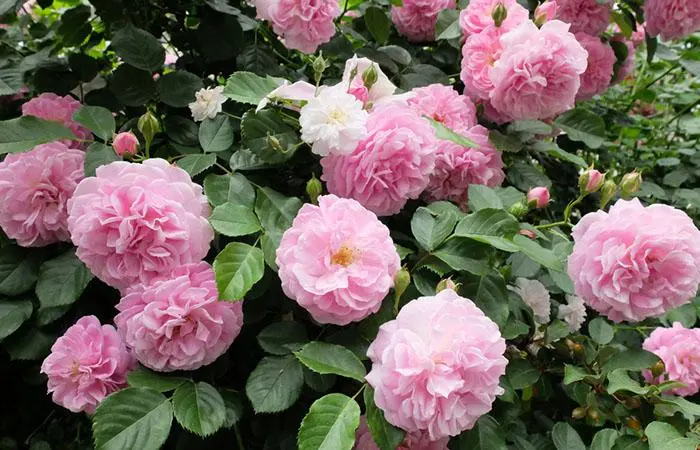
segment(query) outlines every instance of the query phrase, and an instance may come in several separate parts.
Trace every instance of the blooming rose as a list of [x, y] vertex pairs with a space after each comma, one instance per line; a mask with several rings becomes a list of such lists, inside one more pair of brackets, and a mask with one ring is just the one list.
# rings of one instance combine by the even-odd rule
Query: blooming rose
[[461, 29], [466, 37], [479, 33], [488, 28], [497, 26], [493, 17], [494, 9], [499, 5], [505, 8], [507, 15], [498, 28], [502, 28], [502, 32], [510, 31], [529, 19], [529, 12], [515, 0], [471, 0], [466, 8], [461, 11], [459, 20]]
[[581, 85], [576, 97], [578, 101], [591, 99], [594, 96], [604, 92], [609, 86], [612, 80], [613, 70], [616, 60], [616, 55], [610, 44], [601, 41], [599, 37], [589, 35], [585, 33], [577, 33], [575, 36], [578, 41], [588, 53], [588, 65], [586, 70], [581, 77]]
[[649, 370], [644, 370], [644, 377], [649, 382], [660, 383], [666, 381], [677, 381], [683, 383], [684, 387], [673, 388], [672, 392], [681, 396], [692, 396], [700, 391], [700, 355], [697, 350], [700, 346], [700, 329], [696, 328], [690, 329], [685, 328], [678, 321], [670, 328], [656, 328], [643, 343], [644, 350], [654, 353], [663, 361], [667, 376], [662, 375], [655, 379]]
[[610, 22], [612, 7], [612, 2], [609, 0], [602, 2], [598, 0], [557, 0], [557, 18], [567, 23], [571, 24], [571, 32], [575, 33], [582, 32], [592, 35], [598, 35], [605, 31]]
[[341, 325], [360, 320], [378, 311], [384, 298], [394, 284], [394, 278], [400, 267], [400, 260], [386, 226], [381, 223], [374, 214], [364, 208], [355, 200], [338, 198], [334, 195], [320, 196], [318, 206], [305, 204], [294, 219], [292, 227], [284, 233], [276, 255], [276, 260], [284, 294], [296, 301], [309, 312], [317, 322]]
[[586, 318], [586, 311], [584, 301], [580, 297], [572, 295], [566, 295], [567, 305], [560, 305], [557, 316], [557, 318], [566, 322], [568, 326], [569, 332], [573, 333], [579, 330]]
[[[434, 441], [429, 440], [429, 436], [427, 432], [423, 431], [407, 433], [404, 441], [394, 450], [448, 450], [448, 445], [449, 438], [445, 438]], [[378, 446], [375, 442], [367, 425], [364, 414], [360, 419], [360, 424], [356, 432], [355, 444], [353, 450], [380, 450]]]
[[97, 168], [96, 176], [83, 179], [68, 204], [68, 225], [73, 243], [77, 246], [76, 255], [102, 280], [120, 290], [141, 282], [146, 282], [184, 264], [200, 261], [207, 253], [214, 234], [208, 222], [209, 206], [200, 186], [192, 182], [187, 172], [157, 157], [138, 164], [119, 161]]
[[476, 109], [473, 103], [468, 97], [461, 95], [456, 91], [452, 87], [440, 84], [431, 84], [431, 85], [414, 89], [411, 91], [414, 95], [408, 99], [408, 104], [414, 108], [420, 115], [427, 116], [443, 124], [454, 131], [460, 132], [471, 128], [477, 123], [476, 116]]
[[404, 36], [411, 42], [423, 42], [435, 40], [435, 31], [438, 15], [441, 11], [455, 8], [455, 0], [404, 0], [401, 7], [392, 6], [391, 11], [391, 18], [399, 33]]
[[542, 283], [536, 280], [531, 280], [524, 278], [517, 278], [514, 287], [510, 288], [519, 295], [525, 304], [531, 308], [534, 314], [536, 323], [545, 324], [550, 321], [550, 311], [551, 307], [549, 291]]
[[113, 140], [113, 147], [117, 155], [122, 156], [129, 154], [135, 154], [137, 151], [139, 143], [137, 137], [131, 132], [121, 132], [116, 135]]
[[496, 27], [489, 27], [479, 33], [470, 35], [466, 40], [462, 48], [462, 56], [460, 77], [465, 85], [465, 94], [475, 100], [488, 100], [493, 89], [493, 83], [490, 76], [490, 73], [495, 63], [499, 59], [502, 50], [500, 38], [502, 34]]
[[57, 242], [70, 240], [67, 223], [68, 214], [67, 205], [77, 186], [84, 176], [84, 151], [66, 147], [61, 141], [36, 146], [33, 150], [23, 153], [8, 154], [0, 164], [0, 226], [9, 237], [16, 240], [19, 245], [26, 247], [41, 247]]
[[568, 272], [574, 284], [577, 294], [591, 307], [615, 321], [640, 321], [646, 318], [658, 316], [673, 308], [683, 305], [695, 296], [700, 282], [700, 233], [685, 212], [660, 203], [645, 208], [636, 198], [630, 201], [620, 200], [607, 213], [603, 211], [588, 214], [574, 227], [572, 235], [576, 244], [568, 261]]
[[92, 414], [98, 405], [107, 395], [127, 386], [126, 374], [133, 368], [135, 361], [112, 325], [101, 325], [96, 316], [84, 316], [68, 329], [62, 337], [58, 338], [51, 348], [51, 354], [42, 362], [41, 371], [48, 376], [48, 392], [52, 394], [53, 401], [73, 412], [85, 411]]
[[228, 99], [223, 96], [223, 86], [217, 86], [213, 88], [205, 88], [201, 89], [195, 93], [196, 100], [188, 105], [191, 111], [194, 121], [202, 121], [207, 118], [211, 119], [215, 118], [217, 114], [221, 112], [223, 103]]
[[489, 141], [489, 131], [480, 125], [476, 125], [462, 134], [478, 145], [473, 148], [464, 147], [450, 141], [440, 140], [436, 152], [435, 167], [426, 190], [426, 195], [429, 200], [450, 200], [465, 208], [468, 201], [468, 189], [470, 185], [475, 184], [493, 187], [500, 186], [505, 178], [501, 153], [493, 147]]
[[373, 108], [367, 123], [368, 136], [361, 141], [353, 152], [346, 156], [331, 155], [323, 158], [321, 162], [323, 169], [322, 179], [327, 182], [329, 192], [336, 195], [357, 200], [366, 208], [380, 216], [392, 215], [399, 212], [409, 199], [417, 199], [429, 183], [429, 177], [435, 166], [435, 151], [437, 143], [433, 127], [413, 110], [399, 104], [388, 104]]
[[679, 39], [691, 34], [700, 29], [700, 0], [646, 0], [644, 4], [644, 12], [646, 30], [652, 38], [659, 35], [665, 40]]
[[[81, 140], [89, 140], [93, 139], [93, 134], [79, 123], [73, 120], [73, 115], [82, 106], [80, 102], [67, 95], [63, 97], [57, 95], [53, 93], [44, 93], [30, 100], [22, 105], [22, 116], [32, 116], [51, 121], [58, 122], [71, 130], [76, 137]], [[86, 149], [87, 143], [72, 140], [68, 139], [59, 141], [68, 147], [73, 148]]]
[[329, 41], [335, 33], [334, 19], [340, 15], [340, 7], [337, 1], [333, 0], [252, 0], [256, 7], [258, 17], [271, 22], [274, 32], [283, 39], [283, 43], [287, 48], [298, 50], [304, 53], [314, 53], [319, 45]]
[[[381, 100], [392, 96], [397, 88], [381, 70], [378, 64], [366, 58], [359, 58], [355, 55], [346, 62], [342, 78], [342, 82], [348, 87], [348, 92], [355, 96], [366, 105], [371, 102], [375, 104]], [[369, 87], [365, 86], [363, 79], [363, 75], [372, 68], [376, 73], [378, 79]]]
[[495, 398], [503, 392], [499, 385], [499, 377], [505, 373], [507, 359], [503, 356], [506, 346], [497, 326], [471, 301], [458, 295], [453, 290], [447, 289], [432, 297], [422, 297], [412, 301], [402, 308], [395, 320], [384, 323], [367, 353], [372, 363], [372, 369], [365, 379], [375, 390], [374, 400], [389, 422], [411, 433], [425, 430], [432, 441], [454, 435], [473, 427], [477, 419], [489, 411]]
[[502, 54], [489, 73], [494, 87], [490, 94], [491, 104], [499, 113], [509, 116], [512, 120], [531, 119], [546, 119], [573, 108], [576, 94], [580, 86], [580, 76], [585, 72], [587, 65], [587, 53], [572, 34], [568, 32], [568, 25], [558, 20], [547, 21], [540, 30], [530, 21], [524, 23], [519, 27], [501, 37]]
[[243, 324], [242, 302], [219, 302], [214, 273], [209, 263], [200, 262], [180, 266], [166, 276], [157, 277], [148, 284], [141, 284], [130, 288], [117, 306], [118, 313], [114, 320], [119, 332], [136, 357], [143, 365], [158, 371], [193, 370], [211, 363], [224, 353], [238, 335]]
[[367, 120], [368, 113], [363, 109], [363, 103], [346, 91], [345, 87], [342, 83], [335, 86], [320, 88], [317, 96], [313, 98], [301, 109], [299, 121], [301, 128], [301, 136], [304, 141], [312, 145], [312, 152], [321, 156], [326, 156], [330, 154], [345, 155], [353, 152], [360, 140], [364, 138], [367, 133], [365, 124]]

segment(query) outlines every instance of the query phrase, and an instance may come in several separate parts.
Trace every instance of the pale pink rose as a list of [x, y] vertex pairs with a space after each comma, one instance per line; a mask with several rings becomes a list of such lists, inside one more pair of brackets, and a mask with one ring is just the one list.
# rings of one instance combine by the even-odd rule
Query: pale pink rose
[[624, 42], [627, 47], [628, 54], [625, 60], [619, 68], [617, 73], [613, 81], [614, 84], [619, 83], [623, 81], [634, 73], [635, 65], [635, 56], [636, 50], [632, 41], [628, 40]]
[[282, 106], [295, 111], [300, 111], [302, 102], [306, 102], [314, 98], [316, 91], [316, 86], [304, 81], [299, 81], [290, 84], [286, 79], [282, 85], [270, 92], [257, 106], [256, 113], [263, 109], [271, 102], [279, 102]]
[[558, 6], [557, 1], [553, 0], [548, 0], [536, 7], [534, 14], [535, 21], [537, 25], [542, 25], [547, 21], [555, 19], [557, 14]]
[[408, 104], [416, 110], [420, 115], [429, 117], [443, 124], [447, 127], [454, 131], [459, 132], [470, 129], [477, 123], [476, 116], [476, 108], [473, 103], [468, 97], [461, 95], [455, 90], [452, 87], [440, 84], [433, 84], [425, 87], [416, 88], [411, 91], [414, 95], [408, 100]]
[[53, 401], [73, 412], [84, 412], [93, 413], [101, 401], [109, 394], [127, 386], [127, 373], [135, 366], [135, 361], [112, 325], [101, 325], [96, 316], [84, 316], [68, 329], [62, 337], [58, 338], [51, 348], [51, 353], [42, 363], [41, 372], [48, 376], [48, 392], [52, 394]]
[[616, 322], [625, 320], [634, 322], [661, 315], [667, 311], [685, 304], [696, 295], [700, 281], [700, 234], [690, 218], [681, 210], [659, 203], [645, 208], [636, 198], [630, 201], [618, 200], [608, 213], [602, 211], [586, 214], [571, 232], [576, 244], [568, 261], [568, 272], [580, 297], [591, 307]]
[[441, 11], [455, 8], [455, 0], [404, 0], [401, 7], [391, 6], [391, 18], [399, 33], [407, 38], [411, 42], [427, 42], [435, 40], [435, 31], [438, 15]]
[[[358, 58], [355, 54], [352, 58], [346, 61], [342, 78], [342, 82], [348, 86], [348, 92], [355, 96], [367, 106], [369, 102], [375, 104], [393, 95], [397, 88], [381, 70], [378, 64], [367, 58]], [[377, 79], [375, 83], [368, 88], [364, 85], [363, 76], [369, 69], [373, 69], [377, 75]]]
[[418, 198], [428, 184], [430, 175], [435, 167], [435, 152], [437, 144], [434, 130], [430, 123], [411, 109], [399, 104], [388, 104], [375, 107], [370, 114], [367, 123], [367, 137], [359, 143], [355, 150], [348, 155], [331, 155], [320, 159], [323, 169], [322, 180], [326, 181], [329, 192], [336, 195], [357, 200], [366, 208], [380, 216], [392, 215], [398, 213], [409, 199]]
[[127, 154], [137, 154], [139, 142], [137, 137], [131, 132], [121, 132], [116, 135], [113, 140], [113, 144], [112, 144], [116, 154], [120, 156], [123, 156]]
[[114, 319], [118, 331], [141, 364], [156, 371], [194, 370], [212, 363], [227, 350], [240, 331], [243, 324], [242, 302], [227, 302], [219, 300], [213, 268], [206, 262], [182, 265], [166, 276], [159, 276], [147, 284], [141, 284], [129, 289], [116, 307], [119, 312]]
[[502, 33], [496, 28], [492, 26], [485, 29], [479, 33], [470, 35], [466, 40], [462, 48], [462, 56], [460, 77], [465, 85], [464, 93], [474, 100], [488, 100], [491, 92], [494, 88], [490, 75], [491, 70], [496, 62], [500, 57], [502, 50], [500, 39]]
[[[80, 102], [67, 95], [63, 97], [61, 97], [53, 93], [44, 93], [30, 100], [22, 105], [22, 112], [23, 116], [32, 116], [51, 121], [57, 122], [69, 128], [78, 139], [83, 140], [92, 140], [93, 136], [91, 132], [73, 119], [74, 113], [82, 106]], [[61, 142], [69, 147], [83, 149], [87, 148], [87, 143], [71, 140], [62, 140]]]
[[700, 30], [700, 0], [646, 0], [644, 6], [644, 10], [646, 22], [646, 29], [651, 37], [660, 36], [664, 40], [668, 40], [679, 39], [688, 36], [696, 31]]
[[529, 20], [529, 12], [515, 0], [471, 0], [466, 8], [461, 11], [459, 20], [461, 28], [465, 37], [482, 32], [484, 29], [496, 26], [493, 16], [494, 9], [500, 4], [506, 9], [507, 13], [506, 17], [500, 25], [501, 32], [506, 32], [515, 28], [524, 22]]
[[[449, 438], [445, 438], [434, 441], [431, 441], [427, 432], [423, 431], [407, 433], [404, 441], [394, 450], [448, 450], [448, 444]], [[356, 432], [356, 438], [353, 450], [380, 450], [378, 446], [375, 442], [367, 425], [364, 414], [360, 419], [360, 424]]]
[[410, 433], [424, 431], [434, 440], [456, 435], [473, 427], [477, 419], [490, 411], [495, 398], [503, 392], [499, 385], [499, 379], [504, 373], [508, 361], [504, 356], [506, 346], [497, 325], [469, 300], [458, 295], [453, 290], [447, 289], [432, 297], [422, 297], [410, 302], [401, 309], [396, 319], [382, 324], [375, 340], [370, 346], [367, 354], [372, 362], [372, 369], [365, 379], [375, 390], [374, 400], [390, 423]]
[[505, 178], [501, 153], [490, 144], [488, 130], [480, 125], [476, 125], [462, 134], [477, 144], [475, 148], [464, 147], [450, 141], [440, 140], [436, 153], [435, 169], [431, 175], [429, 184], [426, 190], [426, 196], [430, 201], [443, 200], [451, 200], [466, 210], [468, 199], [468, 186], [475, 184], [493, 187], [500, 186]]
[[576, 97], [576, 101], [588, 100], [606, 91], [612, 80], [613, 70], [616, 60], [615, 52], [607, 42], [603, 42], [599, 37], [589, 35], [585, 33], [576, 33], [576, 38], [581, 45], [588, 53], [588, 65], [586, 70], [581, 77], [581, 85]]
[[340, 7], [338, 2], [334, 0], [254, 0], [258, 17], [270, 21], [275, 33], [282, 38], [284, 44], [287, 48], [298, 50], [304, 53], [314, 53], [318, 46], [329, 41], [334, 36], [336, 29], [334, 19], [340, 15]]
[[68, 205], [68, 225], [73, 243], [77, 246], [77, 255], [95, 275], [108, 284], [121, 290], [139, 283], [148, 281], [185, 264], [200, 261], [207, 253], [214, 234], [208, 220], [210, 209], [201, 187], [193, 182], [187, 172], [156, 157], [139, 164], [118, 161], [99, 167], [95, 176], [84, 179], [78, 186]]
[[612, 2], [608, 0], [601, 2], [598, 0], [557, 0], [557, 19], [571, 24], [571, 32], [575, 33], [582, 32], [592, 35], [598, 35], [604, 32], [611, 21]]
[[550, 195], [549, 191], [547, 187], [536, 187], [529, 190], [526, 196], [526, 199], [529, 206], [533, 208], [538, 208], [538, 209], [546, 207], [549, 203], [550, 199]]
[[665, 381], [679, 381], [687, 386], [671, 389], [672, 393], [682, 396], [692, 396], [700, 391], [700, 355], [698, 351], [700, 347], [700, 328], [686, 329], [680, 322], [675, 322], [671, 328], [656, 328], [643, 343], [644, 350], [654, 353], [663, 361], [666, 372], [655, 379], [649, 370], [644, 370], [644, 378], [651, 383], [661, 383]]
[[15, 239], [20, 246], [29, 247], [42, 247], [56, 242], [71, 241], [67, 223], [68, 217], [68, 201], [84, 176], [84, 154], [81, 150], [69, 148], [59, 142], [55, 142], [37, 146], [29, 152], [8, 154], [0, 164], [0, 226], [9, 238]]
[[513, 120], [549, 118], [573, 108], [576, 94], [580, 86], [580, 76], [585, 72], [587, 65], [587, 52], [578, 42], [573, 34], [568, 31], [569, 25], [557, 20], [546, 22], [540, 30], [531, 22], [525, 22], [519, 27], [501, 37], [501, 44], [504, 50], [489, 74], [494, 86], [490, 96], [492, 106], [500, 113], [509, 117]]
[[380, 309], [382, 301], [394, 284], [394, 278], [400, 267], [400, 260], [389, 234], [388, 228], [377, 219], [376, 215], [366, 209], [355, 200], [338, 198], [334, 195], [319, 196], [318, 205], [305, 204], [294, 219], [293, 224], [284, 234], [276, 254], [276, 260], [284, 293], [308, 311], [317, 322], [342, 325], [361, 320]]

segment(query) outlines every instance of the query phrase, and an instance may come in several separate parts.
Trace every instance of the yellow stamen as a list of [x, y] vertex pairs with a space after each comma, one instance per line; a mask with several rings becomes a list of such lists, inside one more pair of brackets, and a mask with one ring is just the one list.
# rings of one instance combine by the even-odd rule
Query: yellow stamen
[[336, 253], [331, 256], [331, 263], [337, 265], [341, 265], [346, 267], [353, 263], [356, 258], [356, 250], [345, 245], [342, 245]]

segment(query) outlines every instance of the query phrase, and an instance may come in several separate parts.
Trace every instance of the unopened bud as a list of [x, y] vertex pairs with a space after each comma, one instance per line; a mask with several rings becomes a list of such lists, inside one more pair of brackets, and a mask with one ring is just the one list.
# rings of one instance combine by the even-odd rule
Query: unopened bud
[[623, 403], [625, 407], [626, 408], [631, 410], [634, 409], [638, 408], [641, 406], [641, 402], [635, 397], [628, 397], [624, 399]]
[[519, 201], [514, 204], [509, 208], [508, 212], [517, 218], [521, 218], [527, 213], [529, 209], [527, 205], [523, 201]]
[[653, 377], [656, 378], [664, 374], [666, 370], [665, 365], [663, 361], [659, 360], [651, 367], [651, 372]]
[[436, 293], [438, 293], [444, 290], [449, 289], [455, 291], [457, 291], [459, 287], [459, 284], [455, 283], [451, 278], [441, 280], [437, 285], [436, 288]]
[[322, 183], [313, 174], [312, 177], [307, 183], [306, 186], [306, 192], [312, 204], [317, 204], [318, 197], [322, 194], [323, 190]]
[[319, 83], [321, 79], [323, 74], [328, 66], [326, 61], [323, 57], [321, 52], [318, 57], [315, 58], [312, 64], [312, 67], [314, 71], [314, 77], [317, 84]]
[[548, 0], [543, 3], [536, 8], [534, 13], [535, 21], [536, 26], [540, 27], [549, 20], [555, 19], [558, 6], [556, 0]]
[[600, 419], [600, 414], [598, 410], [594, 408], [589, 408], [587, 412], [587, 416], [589, 420], [595, 423], [599, 421]]
[[530, 190], [527, 194], [527, 203], [530, 208], [535, 208], [540, 209], [546, 207], [550, 200], [550, 195], [549, 191], [547, 187], [535, 187]]
[[146, 142], [146, 149], [150, 148], [150, 144], [152, 143], [154, 137], [157, 133], [161, 131], [160, 122], [149, 110], [140, 117], [138, 121], [137, 126], [139, 130], [143, 136]]
[[578, 407], [573, 410], [571, 415], [573, 419], [582, 419], [586, 416], [587, 410], [587, 408], [583, 407]]
[[609, 180], [603, 183], [601, 190], [601, 196], [600, 205], [601, 209], [604, 209], [608, 203], [615, 195], [617, 191], [617, 185], [613, 181]]
[[582, 174], [579, 178], [579, 186], [581, 194], [590, 194], [598, 191], [602, 186], [605, 180], [605, 175], [595, 169], [589, 169]]
[[565, 341], [566, 344], [569, 349], [569, 350], [573, 352], [575, 344], [576, 345], [577, 345], [575, 342], [570, 339], [567, 338]]
[[409, 272], [406, 267], [402, 267], [400, 271], [396, 275], [394, 281], [395, 285], [394, 286], [395, 297], [397, 301], [398, 301], [408, 287], [411, 281], [411, 277]]
[[500, 27], [507, 17], [508, 13], [507, 9], [503, 3], [499, 2], [492, 11], [492, 17], [494, 21], [496, 27]]
[[641, 423], [637, 417], [632, 416], [627, 420], [626, 425], [630, 428], [631, 428], [635, 430], [641, 430], [642, 426]]
[[368, 90], [372, 88], [373, 85], [377, 82], [378, 78], [378, 73], [373, 64], [369, 68], [364, 71], [362, 75], [362, 80], [364, 85]]
[[129, 154], [133, 155], [137, 153], [139, 143], [137, 137], [131, 132], [121, 132], [114, 136], [112, 145], [117, 155], [122, 156]]
[[585, 351], [584, 347], [580, 344], [579, 343], [575, 343], [573, 347], [573, 352], [576, 357], [581, 358], [585, 357]]
[[633, 193], [638, 192], [641, 187], [642, 179], [641, 174], [636, 171], [632, 172], [624, 175], [620, 183], [622, 197], [626, 199], [630, 197]]
[[519, 234], [533, 240], [537, 237], [536, 233], [531, 230], [525, 229], [520, 229], [519, 232]]
[[278, 138], [273, 135], [268, 135], [266, 139], [268, 146], [269, 146], [274, 150], [278, 152], [284, 153], [285, 151], [280, 142]]

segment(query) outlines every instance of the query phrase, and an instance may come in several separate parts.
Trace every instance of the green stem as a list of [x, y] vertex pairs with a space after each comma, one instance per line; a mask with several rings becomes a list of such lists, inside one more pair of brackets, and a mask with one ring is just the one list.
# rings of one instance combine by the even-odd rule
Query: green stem
[[358, 391], [354, 394], [352, 398], [353, 400], [365, 389], [366, 385], [366, 383], [364, 383]]
[[348, 9], [349, 0], [345, 0], [343, 9], [340, 15], [336, 20], [336, 24], [340, 24], [342, 20]]
[[663, 125], [664, 128], [671, 124], [674, 121], [679, 118], [684, 114], [691, 110], [694, 107], [700, 104], [700, 99], [695, 102], [682, 109], [682, 110], [665, 123]]
[[536, 229], [541, 230], [547, 229], [560, 226], [570, 226], [571, 224], [566, 221], [557, 221], [559, 222], [548, 223], [550, 224], [539, 225], [535, 227]]
[[234, 424], [234, 431], [237, 443], [239, 450], [244, 450], [244, 446], [242, 438], [237, 424]]

